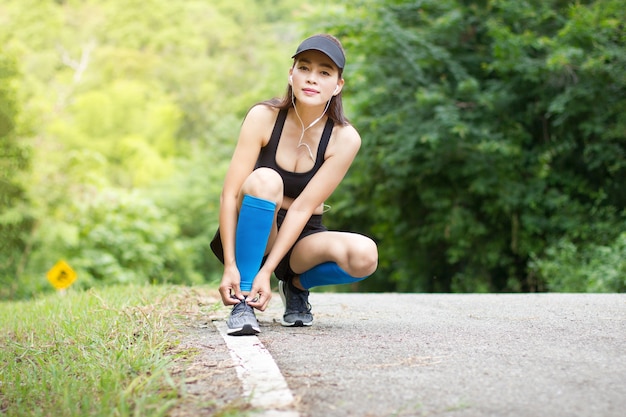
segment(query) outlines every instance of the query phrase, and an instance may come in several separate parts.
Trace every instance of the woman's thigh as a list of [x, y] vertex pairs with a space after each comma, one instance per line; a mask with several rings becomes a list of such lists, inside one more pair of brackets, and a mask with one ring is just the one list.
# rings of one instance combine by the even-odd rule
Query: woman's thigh
[[377, 247], [373, 240], [363, 235], [355, 233], [332, 231], [325, 231], [306, 236], [294, 246], [290, 259], [290, 267], [297, 274], [301, 274], [319, 264], [327, 262], [335, 262], [350, 275], [356, 277], [361, 277], [370, 275], [376, 270], [378, 259]]

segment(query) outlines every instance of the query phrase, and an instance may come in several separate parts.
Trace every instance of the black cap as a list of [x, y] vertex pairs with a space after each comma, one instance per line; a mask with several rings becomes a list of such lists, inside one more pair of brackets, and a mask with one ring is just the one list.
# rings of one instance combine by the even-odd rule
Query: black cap
[[291, 57], [294, 58], [301, 53], [310, 50], [316, 50], [324, 53], [333, 61], [338, 68], [343, 69], [345, 65], [345, 56], [342, 50], [334, 41], [327, 37], [322, 35], [315, 35], [304, 40], [298, 47], [296, 53]]

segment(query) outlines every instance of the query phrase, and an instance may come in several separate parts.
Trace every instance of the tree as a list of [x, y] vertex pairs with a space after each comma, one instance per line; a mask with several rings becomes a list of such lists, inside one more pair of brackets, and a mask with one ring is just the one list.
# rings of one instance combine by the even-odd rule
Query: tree
[[17, 64], [15, 60], [8, 51], [0, 49], [0, 280], [1, 292], [13, 293], [16, 285], [13, 279], [24, 266], [24, 258], [28, 245], [28, 234], [33, 225], [33, 220], [25, 209], [28, 203], [22, 176], [29, 168], [30, 157], [28, 148], [18, 143], [19, 117], [20, 107], [16, 83], [19, 76]]
[[[6, 0], [0, 3], [0, 42], [12, 51], [24, 72], [12, 74], [10, 82], [1, 84], [9, 91], [12, 123], [20, 117], [19, 126], [32, 125], [32, 132], [14, 131], [6, 140], [22, 149], [32, 148], [31, 162], [38, 169], [27, 172], [7, 167], [11, 183], [19, 188], [9, 212], [0, 212], [3, 224], [28, 217], [37, 227], [21, 227], [20, 242], [3, 240], [11, 250], [12, 268], [6, 278], [21, 290], [1, 293], [0, 297], [30, 295], [46, 287], [45, 272], [62, 257], [80, 271], [78, 286], [124, 281], [193, 283], [219, 275], [219, 265], [208, 256], [208, 245], [217, 225], [217, 209], [221, 184], [242, 118], [250, 105], [282, 93], [291, 59], [283, 51], [290, 50], [296, 27], [282, 19], [295, 8], [289, 0], [264, 0], [244, 2], [191, 0], [179, 3], [166, 0], [57, 1], [53, 0]], [[23, 103], [23, 113], [13, 113], [17, 102]], [[146, 228], [139, 218], [142, 214], [153, 226]], [[19, 101], [13, 89], [19, 83]], [[20, 164], [12, 153], [11, 164]], [[118, 245], [133, 245], [125, 249]]]
[[623, 10], [618, 1], [611, 0], [580, 3], [499, 0], [482, 2], [444, 1], [365, 1], [346, 5], [325, 28], [342, 37], [349, 52], [347, 95], [353, 90], [354, 119], [364, 139], [363, 148], [341, 197], [337, 227], [357, 226], [379, 239], [382, 266], [374, 279], [364, 283], [365, 288], [410, 291], [533, 291], [549, 289], [549, 279], [533, 260], [542, 259], [564, 236], [578, 247], [618, 244], [617, 236], [626, 226], [626, 195], [621, 179], [626, 177], [625, 140], [626, 91]]

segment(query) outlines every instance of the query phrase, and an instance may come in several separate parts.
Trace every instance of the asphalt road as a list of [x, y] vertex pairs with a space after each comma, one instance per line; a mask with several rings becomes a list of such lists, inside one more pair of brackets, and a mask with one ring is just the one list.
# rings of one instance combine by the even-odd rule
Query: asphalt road
[[316, 322], [312, 328], [283, 328], [277, 321], [282, 313], [280, 298], [275, 295], [268, 311], [257, 314], [262, 327], [259, 339], [274, 359], [294, 396], [296, 409], [302, 417], [365, 416], [533, 416], [620, 417], [626, 414], [626, 294], [467, 294], [339, 294], [313, 293], [310, 297]]

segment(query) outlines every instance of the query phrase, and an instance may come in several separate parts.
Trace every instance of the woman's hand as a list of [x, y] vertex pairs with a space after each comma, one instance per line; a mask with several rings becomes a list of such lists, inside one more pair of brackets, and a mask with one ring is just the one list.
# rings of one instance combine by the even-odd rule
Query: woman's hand
[[229, 267], [225, 267], [221, 283], [219, 287], [219, 291], [224, 305], [234, 305], [245, 299], [240, 289], [240, 275], [237, 267], [234, 265]]
[[253, 284], [252, 289], [247, 298], [247, 304], [252, 307], [262, 311], [266, 309], [272, 296], [270, 280], [271, 276], [271, 273], [266, 273], [262, 268], [255, 278]]

